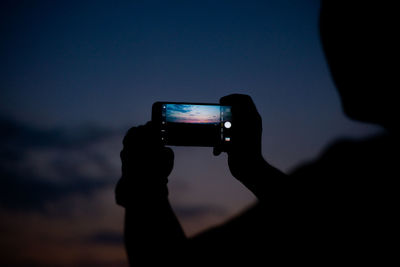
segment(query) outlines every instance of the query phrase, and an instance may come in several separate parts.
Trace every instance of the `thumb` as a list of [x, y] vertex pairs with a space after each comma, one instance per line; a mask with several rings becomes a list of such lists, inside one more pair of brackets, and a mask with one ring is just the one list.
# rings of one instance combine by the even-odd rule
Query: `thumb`
[[215, 156], [219, 156], [222, 152], [223, 151], [221, 147], [219, 146], [217, 146], [213, 148], [213, 155]]

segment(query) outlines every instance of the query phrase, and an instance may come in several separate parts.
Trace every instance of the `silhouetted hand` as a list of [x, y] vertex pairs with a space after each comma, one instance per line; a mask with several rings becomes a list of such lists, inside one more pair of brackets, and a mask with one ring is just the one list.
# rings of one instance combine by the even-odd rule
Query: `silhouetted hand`
[[[262, 159], [261, 147], [262, 125], [261, 118], [250, 96], [239, 94], [233, 94], [221, 98], [219, 104], [224, 105], [232, 106], [232, 133], [230, 146], [225, 149], [229, 156], [228, 161], [229, 167], [233, 175], [240, 180], [246, 177], [250, 169], [255, 168], [254, 164], [259, 163]], [[220, 153], [217, 147], [213, 152], [217, 155]]]
[[122, 176], [118, 183], [115, 191], [117, 203], [125, 208], [125, 220], [124, 237], [125, 245], [129, 261], [131, 266], [135, 266], [140, 263], [146, 262], [150, 265], [157, 262], [168, 255], [173, 251], [179, 251], [186, 239], [183, 231], [172, 209], [168, 200], [167, 177], [171, 172], [173, 167], [174, 155], [171, 149], [165, 147], [161, 144], [154, 126], [149, 121], [146, 125], [132, 128], [128, 131], [123, 141], [124, 148], [121, 152], [122, 168]]
[[161, 198], [166, 198], [168, 194], [167, 183], [167, 178], [173, 168], [174, 155], [171, 149], [161, 145], [158, 139], [154, 128], [150, 121], [144, 126], [133, 127], [128, 131], [123, 141], [124, 147], [120, 154], [122, 163], [122, 176], [116, 188], [116, 200], [119, 205], [126, 207], [132, 202], [143, 200], [142, 198], [155, 200]]
[[232, 175], [240, 181], [254, 193], [259, 198], [264, 197], [268, 186], [278, 178], [284, 177], [285, 175], [268, 164], [264, 159], [262, 155], [261, 139], [262, 137], [262, 120], [250, 96], [239, 94], [233, 94], [220, 98], [220, 105], [227, 105], [232, 107], [232, 130], [231, 143], [225, 147], [214, 147], [214, 155], [218, 155], [223, 151], [228, 152], [228, 164]]

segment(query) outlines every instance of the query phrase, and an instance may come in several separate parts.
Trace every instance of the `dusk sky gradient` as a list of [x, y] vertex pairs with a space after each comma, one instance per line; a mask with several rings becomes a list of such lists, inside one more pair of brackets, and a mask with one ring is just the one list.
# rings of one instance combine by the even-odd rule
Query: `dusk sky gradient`
[[220, 123], [221, 117], [221, 110], [220, 106], [208, 105], [195, 105], [173, 104], [166, 104], [166, 118], [167, 122], [186, 123]]
[[[43, 266], [127, 266], [122, 242], [123, 210], [114, 203], [113, 189], [120, 175], [119, 153], [124, 133], [132, 126], [146, 123], [151, 117], [151, 105], [157, 101], [218, 103], [220, 97], [233, 93], [250, 94], [263, 118], [263, 153], [268, 162], [286, 172], [318, 156], [329, 143], [340, 137], [364, 137], [380, 131], [378, 127], [354, 122], [346, 118], [341, 109], [340, 100], [330, 76], [319, 39], [318, 26], [319, 0], [235, 1], [16, 1], [0, 2], [0, 161], [0, 230], [2, 234], [0, 264], [12, 266], [18, 263]], [[225, 154], [214, 158], [211, 148], [174, 147], [175, 157], [174, 169], [169, 179], [170, 199], [186, 233], [192, 235], [233, 216], [256, 200], [229, 172]]]

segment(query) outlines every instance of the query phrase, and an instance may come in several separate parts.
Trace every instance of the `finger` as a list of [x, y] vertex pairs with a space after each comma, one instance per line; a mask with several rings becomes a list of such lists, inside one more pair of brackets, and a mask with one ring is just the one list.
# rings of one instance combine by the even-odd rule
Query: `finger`
[[[157, 165], [160, 167], [158, 171], [161, 177], [167, 178], [172, 171], [174, 163], [174, 154], [171, 148], [167, 147], [162, 147], [160, 151], [160, 152]], [[165, 180], [165, 184], [167, 181], [168, 180]]]
[[231, 95], [225, 96], [220, 99], [221, 106], [222, 105], [229, 105], [233, 107], [234, 109], [243, 111], [248, 112], [257, 112], [256, 107], [252, 99], [249, 95], [239, 94], [233, 94]]
[[170, 162], [173, 162], [174, 160], [174, 153], [172, 149], [168, 147], [163, 147], [161, 151], [162, 151], [163, 157], [166, 160]]
[[148, 127], [141, 125], [139, 126], [133, 127], [128, 130], [123, 140], [123, 144], [125, 147], [138, 146], [143, 145], [149, 137], [148, 131], [149, 133]]
[[130, 128], [127, 132], [123, 140], [123, 143], [124, 147], [139, 147], [143, 146], [152, 147], [156, 146], [159, 142], [157, 142], [157, 135], [156, 130], [154, 126], [151, 122], [148, 122], [144, 125], [142, 125], [135, 127]]
[[131, 142], [131, 138], [132, 140], [135, 135], [136, 135], [137, 127], [131, 127], [127, 132], [124, 137], [123, 142], [123, 146], [128, 146]]
[[249, 95], [237, 94], [233, 94], [221, 98], [220, 101], [221, 105], [229, 105], [233, 108], [231, 109], [232, 113], [232, 117], [236, 124], [237, 123], [249, 125], [252, 125], [261, 123], [261, 117], [257, 110], [257, 109], [252, 99]]
[[215, 156], [219, 156], [222, 152], [222, 148], [218, 146], [216, 147], [214, 147], [213, 150], [213, 155]]
[[124, 195], [125, 197], [125, 187], [124, 182], [125, 184], [125, 179], [121, 178], [118, 182], [116, 187], [115, 190], [115, 199], [117, 204], [124, 207], [126, 203], [125, 202]]
[[241, 94], [233, 94], [222, 97], [219, 102], [223, 105], [244, 105], [253, 104], [253, 102], [250, 96], [249, 95]]
[[120, 156], [121, 162], [123, 165], [127, 163], [128, 161], [128, 151], [126, 149], [122, 149], [120, 153]]

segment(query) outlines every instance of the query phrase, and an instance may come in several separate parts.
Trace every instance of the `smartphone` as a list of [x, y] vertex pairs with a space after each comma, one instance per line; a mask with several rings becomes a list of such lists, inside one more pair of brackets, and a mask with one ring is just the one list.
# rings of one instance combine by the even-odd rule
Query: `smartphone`
[[219, 145], [227, 145], [231, 142], [232, 120], [231, 106], [225, 106], [217, 104], [193, 103], [171, 102], [155, 102], [152, 108], [152, 122], [156, 125], [161, 143], [165, 145], [186, 146], [202, 146], [211, 147]]

